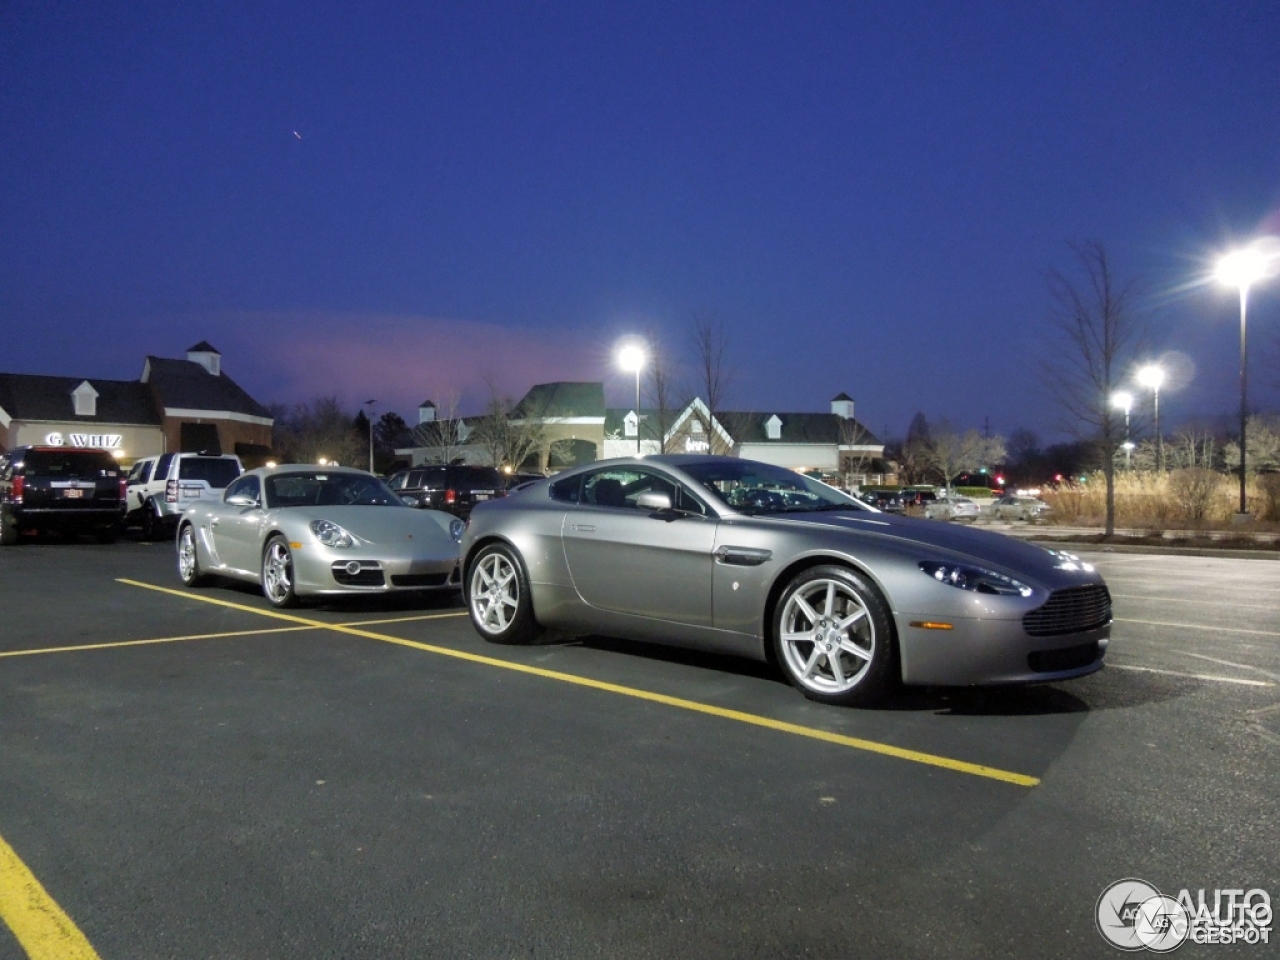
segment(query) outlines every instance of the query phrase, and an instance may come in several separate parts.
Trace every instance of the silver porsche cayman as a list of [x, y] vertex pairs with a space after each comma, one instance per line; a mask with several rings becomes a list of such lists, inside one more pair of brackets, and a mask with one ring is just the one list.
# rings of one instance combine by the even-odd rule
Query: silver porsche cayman
[[248, 471], [228, 486], [222, 498], [192, 506], [181, 516], [177, 533], [178, 570], [184, 584], [197, 587], [214, 575], [260, 583], [267, 600], [277, 607], [293, 606], [301, 596], [460, 589], [459, 546], [464, 526], [461, 520], [440, 511], [412, 509], [374, 475], [350, 468], [291, 465]]
[[897, 684], [962, 685], [1044, 682], [1083, 676], [1101, 668], [1109, 637], [1112, 599], [1100, 574], [1074, 556], [1001, 535], [883, 513], [791, 470], [738, 458], [687, 455], [596, 462], [529, 485], [506, 497], [476, 506], [462, 544], [465, 600], [480, 636], [497, 643], [528, 643], [546, 628], [569, 634], [614, 636], [733, 653], [775, 662], [806, 697], [826, 703], [858, 705], [882, 697]]

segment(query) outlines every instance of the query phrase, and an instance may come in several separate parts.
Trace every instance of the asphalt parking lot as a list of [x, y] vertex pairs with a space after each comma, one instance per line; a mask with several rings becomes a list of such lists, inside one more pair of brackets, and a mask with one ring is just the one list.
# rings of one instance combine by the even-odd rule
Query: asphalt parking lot
[[[1112, 586], [1116, 619], [1107, 670], [1079, 681], [1016, 690], [908, 691], [892, 709], [848, 710], [810, 704], [762, 665], [599, 639], [506, 649], [480, 642], [457, 605], [366, 600], [277, 613], [248, 587], [180, 588], [169, 545], [124, 541], [113, 546], [48, 542], [0, 551], [0, 909], [0, 958], [444, 958], [1117, 957], [1094, 929], [1094, 904], [1108, 883], [1136, 876], [1168, 891], [1259, 887], [1280, 893], [1280, 562], [1139, 554], [1090, 554]], [[1182, 955], [1265, 955], [1271, 948], [1187, 945]]]

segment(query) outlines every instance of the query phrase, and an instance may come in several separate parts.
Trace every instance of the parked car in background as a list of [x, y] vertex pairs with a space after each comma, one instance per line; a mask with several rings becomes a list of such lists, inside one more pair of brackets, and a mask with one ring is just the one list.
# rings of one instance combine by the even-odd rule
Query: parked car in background
[[412, 468], [395, 473], [388, 481], [390, 488], [400, 495], [411, 499], [417, 507], [445, 511], [465, 520], [476, 503], [504, 496], [509, 485], [499, 471], [492, 467], [464, 465], [432, 465]]
[[899, 499], [904, 509], [911, 507], [917, 507], [922, 508], [939, 499], [936, 491], [932, 489], [913, 488], [904, 490], [899, 493]]
[[126, 494], [128, 508], [125, 525], [141, 527], [143, 538], [150, 539], [171, 535], [184, 509], [201, 501], [218, 501], [229, 484], [243, 473], [241, 461], [235, 455], [209, 455], [194, 453], [169, 453], [158, 456], [143, 458], [135, 462], [127, 477]]
[[1042, 500], [1032, 497], [1022, 497], [1012, 494], [1008, 494], [994, 501], [991, 509], [993, 516], [1004, 520], [1033, 522], [1045, 518], [1052, 508]]
[[979, 516], [980, 512], [979, 505], [972, 499], [960, 496], [946, 496], [935, 499], [925, 505], [925, 518], [953, 521], [960, 521], [971, 522]]
[[882, 511], [894, 513], [903, 513], [904, 507], [898, 491], [868, 489], [863, 491], [857, 496], [861, 501]]
[[51, 446], [22, 446], [0, 455], [0, 545], [16, 545], [23, 534], [53, 531], [69, 534], [93, 533], [101, 543], [110, 543], [119, 537], [125, 510], [125, 488], [123, 471], [111, 453], [105, 450]]
[[177, 538], [178, 567], [181, 580], [189, 587], [204, 585], [212, 574], [260, 584], [267, 600], [276, 607], [290, 607], [306, 596], [457, 590], [460, 586], [458, 560], [464, 522], [443, 512], [411, 509], [380, 479], [367, 472], [350, 468], [291, 465], [253, 469], [235, 480], [218, 500], [201, 500], [189, 506], [180, 521]]
[[663, 455], [585, 465], [475, 508], [463, 539], [463, 582], [471, 623], [485, 640], [507, 644], [532, 643], [543, 629], [695, 647], [773, 662], [806, 697], [826, 703], [850, 705], [876, 701], [899, 684], [952, 685], [1047, 682], [1091, 673], [1102, 667], [1111, 621], [1111, 599], [1101, 575], [1077, 558], [997, 533], [874, 512], [836, 490], [785, 468], [733, 457]]

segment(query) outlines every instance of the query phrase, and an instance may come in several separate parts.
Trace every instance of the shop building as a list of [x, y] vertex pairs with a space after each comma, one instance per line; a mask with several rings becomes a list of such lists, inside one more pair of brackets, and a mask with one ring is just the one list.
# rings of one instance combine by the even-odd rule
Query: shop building
[[268, 411], [221, 371], [221, 355], [203, 340], [188, 351], [186, 360], [146, 356], [141, 379], [132, 381], [77, 377], [0, 373], [0, 450], [27, 445], [77, 446], [109, 449], [125, 462], [166, 452], [234, 453], [251, 462], [265, 459], [271, 448], [273, 421]]

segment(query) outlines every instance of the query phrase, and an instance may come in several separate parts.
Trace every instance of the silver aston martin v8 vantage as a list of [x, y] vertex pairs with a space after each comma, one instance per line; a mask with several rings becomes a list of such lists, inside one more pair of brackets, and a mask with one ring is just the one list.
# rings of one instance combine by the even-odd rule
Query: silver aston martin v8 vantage
[[300, 596], [460, 589], [459, 558], [464, 522], [441, 511], [413, 509], [374, 475], [350, 468], [291, 465], [252, 470], [231, 483], [220, 500], [205, 501], [187, 509], [180, 519], [177, 534], [178, 571], [184, 583], [197, 587], [214, 574], [261, 584], [265, 597], [276, 607], [294, 606]]
[[804, 695], [819, 702], [852, 705], [880, 699], [896, 685], [964, 685], [1045, 682], [1082, 676], [1102, 668], [1111, 622], [1111, 598], [1101, 575], [1076, 557], [1002, 535], [882, 513], [795, 471], [738, 458], [691, 455], [660, 456], [599, 462], [571, 470], [476, 507], [462, 542], [465, 597], [473, 625], [484, 638], [497, 643], [528, 643], [545, 627], [569, 634], [613, 636], [727, 652], [774, 661]]

